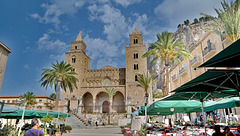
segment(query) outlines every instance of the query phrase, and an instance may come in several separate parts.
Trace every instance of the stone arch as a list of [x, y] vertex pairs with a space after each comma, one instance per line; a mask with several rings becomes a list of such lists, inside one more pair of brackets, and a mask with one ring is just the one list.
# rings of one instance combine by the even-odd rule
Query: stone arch
[[99, 92], [96, 96], [96, 101], [95, 108], [96, 112], [98, 112], [102, 113], [102, 108], [104, 100], [105, 101], [109, 101], [109, 100], [106, 93], [104, 92]]
[[134, 38], [133, 41], [134, 39], [134, 44], [138, 44], [138, 37], [134, 37]]
[[76, 56], [74, 54], [72, 57], [72, 63], [76, 63]]
[[82, 101], [83, 107], [83, 111], [89, 112], [93, 112], [93, 96], [90, 92], [86, 92], [83, 96]]
[[113, 103], [112, 108], [113, 106], [112, 110], [113, 108], [113, 112], [122, 113], [125, 108], [124, 101], [124, 95], [121, 93], [123, 92], [117, 91], [113, 98]]
[[109, 102], [108, 101], [104, 101], [102, 104], [102, 113], [108, 113], [109, 111]]

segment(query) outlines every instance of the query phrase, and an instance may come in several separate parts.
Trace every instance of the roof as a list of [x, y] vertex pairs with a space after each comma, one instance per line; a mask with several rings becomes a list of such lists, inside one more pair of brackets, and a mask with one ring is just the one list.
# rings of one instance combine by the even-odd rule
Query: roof
[[83, 41], [82, 38], [81, 33], [79, 33], [76, 39], [76, 41]]
[[135, 28], [132, 34], [138, 34], [139, 32], [137, 28], [135, 26]]
[[10, 53], [11, 53], [11, 50], [4, 44], [0, 41], [0, 45], [4, 48]]
[[100, 69], [116, 69], [118, 68], [108, 65], [106, 66], [105, 66], [102, 68]]

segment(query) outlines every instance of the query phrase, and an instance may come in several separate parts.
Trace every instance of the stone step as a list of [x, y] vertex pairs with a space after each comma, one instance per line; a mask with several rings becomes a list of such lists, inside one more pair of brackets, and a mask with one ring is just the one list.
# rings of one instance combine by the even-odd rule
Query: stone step
[[86, 122], [85, 123], [83, 119], [82, 121], [82, 118], [78, 116], [72, 114], [71, 117], [68, 118], [66, 122], [66, 125], [69, 125], [73, 128], [80, 128], [80, 129], [84, 128], [88, 128], [88, 124]]

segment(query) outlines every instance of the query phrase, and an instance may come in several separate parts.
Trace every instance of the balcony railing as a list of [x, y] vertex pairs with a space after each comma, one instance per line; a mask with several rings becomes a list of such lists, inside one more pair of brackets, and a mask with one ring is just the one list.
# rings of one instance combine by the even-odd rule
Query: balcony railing
[[204, 48], [203, 52], [203, 56], [205, 56], [211, 52], [214, 51], [216, 51], [215, 45], [213, 44], [212, 44], [208, 45], [208, 46]]
[[186, 74], [187, 72], [187, 68], [186, 67], [182, 67], [184, 68], [180, 69], [179, 74], [182, 75]]
[[191, 61], [190, 59], [190, 65], [194, 67], [195, 66], [199, 65], [201, 62], [201, 60], [199, 56], [195, 56]]
[[175, 73], [172, 77], [172, 81], [174, 81], [178, 79], [178, 75], [176, 74]]

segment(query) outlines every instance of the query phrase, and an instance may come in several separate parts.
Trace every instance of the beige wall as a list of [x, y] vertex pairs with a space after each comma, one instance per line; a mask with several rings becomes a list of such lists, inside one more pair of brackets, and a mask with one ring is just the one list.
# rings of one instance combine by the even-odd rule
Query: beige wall
[[0, 43], [0, 90], [1, 92], [1, 88], [2, 84], [5, 71], [8, 58], [8, 54], [11, 53], [10, 49], [5, 45], [1, 42]]

